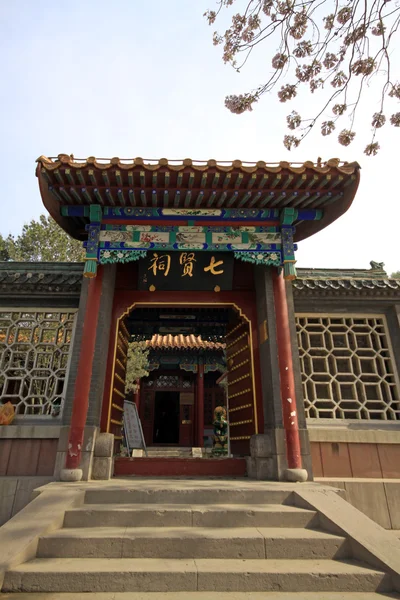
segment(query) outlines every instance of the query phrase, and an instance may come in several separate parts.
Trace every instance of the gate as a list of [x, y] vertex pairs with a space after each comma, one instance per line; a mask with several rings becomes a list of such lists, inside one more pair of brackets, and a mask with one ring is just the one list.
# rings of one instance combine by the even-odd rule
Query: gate
[[237, 321], [228, 328], [226, 340], [226, 352], [228, 376], [228, 394], [231, 449], [232, 453], [238, 455], [249, 455], [249, 441], [251, 436], [256, 433], [255, 397], [253, 363], [252, 342], [250, 332], [250, 322], [240, 316]]

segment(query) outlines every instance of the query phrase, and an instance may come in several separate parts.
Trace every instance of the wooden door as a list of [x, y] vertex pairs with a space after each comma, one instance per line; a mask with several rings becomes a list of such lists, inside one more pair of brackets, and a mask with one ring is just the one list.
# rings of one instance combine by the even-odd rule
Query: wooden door
[[148, 381], [144, 381], [141, 387], [140, 412], [140, 416], [144, 437], [145, 438], [146, 446], [151, 446], [153, 443], [154, 417], [155, 395], [155, 391], [147, 386]]
[[114, 435], [115, 443], [115, 450], [118, 454], [120, 445], [122, 438], [123, 414], [124, 401], [126, 396], [125, 391], [125, 382], [127, 358], [127, 354], [129, 339], [129, 333], [123, 321], [121, 321], [117, 338], [117, 345], [115, 351], [115, 360], [111, 392], [108, 431]]
[[255, 408], [252, 349], [250, 331], [250, 323], [245, 318], [240, 318], [228, 328], [226, 343], [226, 352], [228, 376], [228, 392], [231, 453], [239, 455], [249, 455], [249, 439], [255, 432]]
[[179, 444], [182, 447], [193, 447], [194, 412], [194, 393], [180, 392], [180, 421]]

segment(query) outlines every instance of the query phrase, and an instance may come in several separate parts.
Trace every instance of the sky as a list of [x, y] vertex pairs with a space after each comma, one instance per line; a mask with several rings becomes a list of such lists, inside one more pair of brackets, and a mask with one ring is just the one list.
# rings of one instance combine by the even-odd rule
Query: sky
[[[221, 61], [221, 50], [212, 45], [212, 31], [202, 16], [207, 8], [214, 8], [214, 0], [112, 0], [70, 0], [64, 3], [45, 0], [3, 0], [0, 4], [0, 156], [2, 170], [0, 234], [19, 234], [23, 224], [45, 212], [35, 176], [35, 161], [40, 155], [55, 156], [61, 153], [73, 154], [78, 158], [95, 157], [194, 159], [200, 160], [297, 161], [337, 158], [358, 162], [362, 166], [360, 187], [350, 210], [327, 229], [300, 243], [297, 258], [299, 267], [368, 268], [371, 260], [384, 263], [388, 273], [400, 269], [398, 245], [400, 206], [397, 173], [400, 129], [386, 125], [378, 139], [382, 148], [377, 157], [367, 158], [362, 151], [368, 141], [370, 116], [378, 109], [369, 89], [357, 117], [355, 142], [347, 148], [337, 145], [335, 138], [310, 135], [295, 151], [287, 152], [282, 143], [285, 116], [293, 107], [279, 104], [275, 94], [263, 98], [251, 113], [233, 115], [224, 106], [225, 95], [251, 90], [264, 80], [276, 48], [264, 45], [240, 74]], [[300, 97], [300, 111], [312, 108], [313, 96]], [[400, 72], [400, 61], [394, 55], [391, 65]]]

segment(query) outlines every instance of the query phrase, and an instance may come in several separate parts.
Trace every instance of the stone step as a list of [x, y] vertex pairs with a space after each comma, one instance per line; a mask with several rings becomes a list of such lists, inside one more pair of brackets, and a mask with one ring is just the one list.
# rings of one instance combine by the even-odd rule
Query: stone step
[[262, 558], [271, 559], [313, 559], [317, 556], [321, 559], [346, 558], [351, 555], [345, 538], [320, 531], [308, 529], [264, 528], [201, 528], [197, 527], [155, 528], [125, 528], [99, 527], [92, 529], [63, 529], [39, 538], [37, 558], [183, 558], [250, 559]]
[[1, 600], [386, 600], [390, 599], [400, 600], [400, 594], [393, 593], [357, 592], [214, 592], [204, 592], [195, 591], [189, 592], [118, 592], [70, 593], [8, 593], [0, 595]]
[[179, 456], [192, 456], [192, 447], [148, 447], [147, 450], [148, 456], [165, 456], [169, 454]]
[[232, 504], [208, 505], [163, 504], [93, 504], [67, 510], [64, 519], [64, 527], [68, 528], [89, 527], [232, 527], [290, 527], [295, 528], [318, 527], [319, 520], [316, 512], [287, 505], [274, 504], [260, 505]]
[[1, 600], [386, 600], [400, 600], [400, 595], [395, 593], [355, 592], [214, 592], [202, 592], [194, 591], [189, 592], [118, 592], [70, 593], [13, 593], [1, 594]]
[[147, 457], [148, 456], [149, 458], [156, 457], [189, 457], [191, 456], [190, 452], [183, 452], [171, 450], [166, 450], [162, 452], [158, 451], [156, 452], [148, 451]]
[[156, 485], [138, 489], [117, 487], [99, 488], [86, 491], [85, 498], [85, 504], [133, 504], [137, 503], [148, 504], [248, 504], [273, 504], [290, 503], [291, 491], [282, 489], [276, 490], [253, 489], [248, 487], [240, 487], [240, 481], [236, 488], [220, 486], [218, 480], [213, 485], [208, 481], [201, 486], [196, 481], [192, 488], [188, 485], [182, 486], [170, 484], [168, 488]]
[[37, 559], [13, 568], [6, 572], [2, 592], [9, 592], [97, 592], [120, 592], [211, 591], [218, 592], [249, 591], [325, 592], [332, 591], [359, 592], [392, 591], [391, 580], [386, 574], [359, 563], [328, 560], [259, 560], [171, 559], [98, 559], [67, 558], [63, 559]]

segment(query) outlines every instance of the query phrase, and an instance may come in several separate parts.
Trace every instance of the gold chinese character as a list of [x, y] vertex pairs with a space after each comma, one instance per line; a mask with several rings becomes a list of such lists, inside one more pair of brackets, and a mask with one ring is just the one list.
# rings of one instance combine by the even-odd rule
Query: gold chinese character
[[155, 252], [151, 261], [152, 263], [148, 270], [152, 270], [154, 275], [157, 275], [157, 271], [164, 271], [164, 276], [167, 276], [169, 272], [171, 263], [171, 259], [170, 255], [164, 255], [160, 256]]
[[183, 265], [183, 272], [182, 277], [186, 276], [187, 275], [191, 277], [193, 276], [193, 270], [194, 262], [196, 262], [195, 256], [194, 253], [181, 253], [180, 258], [180, 264]]
[[213, 257], [212, 255], [210, 263], [208, 267], [204, 267], [204, 272], [210, 271], [211, 274], [216, 275], [224, 273], [224, 269], [218, 270], [216, 270], [216, 267], [223, 265], [223, 260], [217, 261], [216, 263], [214, 255]]

